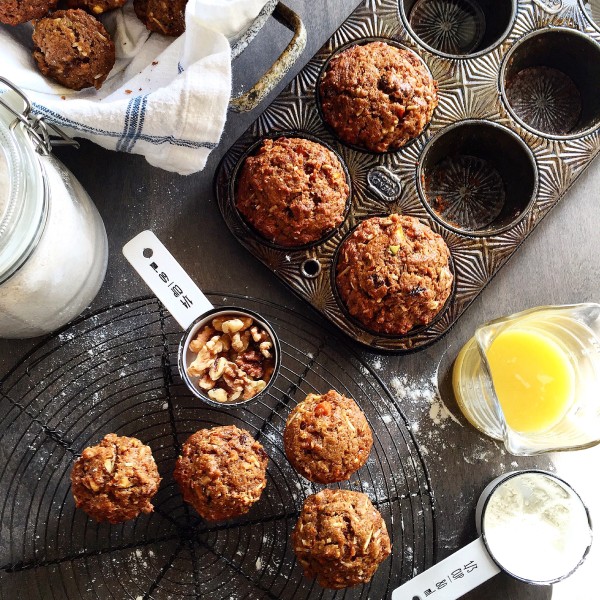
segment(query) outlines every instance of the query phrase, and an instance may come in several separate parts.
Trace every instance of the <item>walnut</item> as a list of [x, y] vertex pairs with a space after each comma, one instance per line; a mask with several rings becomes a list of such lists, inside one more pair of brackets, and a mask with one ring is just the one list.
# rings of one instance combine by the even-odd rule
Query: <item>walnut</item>
[[187, 369], [189, 376], [198, 378], [197, 384], [199, 388], [207, 393], [208, 397], [217, 402], [233, 402], [241, 398], [247, 400], [253, 397], [265, 388], [274, 371], [275, 365], [272, 351], [273, 341], [267, 332], [253, 324], [253, 318], [234, 315], [224, 315], [211, 320], [211, 324], [204, 327], [190, 343], [189, 349], [197, 355]]

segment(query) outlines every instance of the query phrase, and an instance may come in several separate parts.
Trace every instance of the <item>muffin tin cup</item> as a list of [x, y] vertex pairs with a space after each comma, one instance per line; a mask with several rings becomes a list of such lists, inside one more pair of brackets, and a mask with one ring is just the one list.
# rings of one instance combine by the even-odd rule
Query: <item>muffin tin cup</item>
[[[192, 393], [206, 404], [216, 407], [234, 407], [256, 402], [267, 394], [278, 376], [281, 364], [281, 348], [279, 340], [273, 328], [266, 319], [253, 311], [236, 307], [217, 307], [204, 313], [190, 325], [184, 334], [180, 342], [178, 352], [178, 366], [181, 378]], [[264, 389], [250, 399], [241, 399], [231, 402], [218, 402], [212, 399], [198, 386], [197, 377], [190, 376], [187, 371], [187, 367], [194, 361], [196, 354], [189, 349], [190, 344], [204, 326], [210, 325], [214, 318], [231, 315], [241, 317], [249, 317], [253, 319], [254, 323], [267, 332], [271, 339], [274, 364], [274, 370]]]
[[[216, 173], [215, 190], [223, 218], [237, 240], [269, 268], [289, 288], [353, 340], [375, 351], [405, 353], [417, 351], [441, 339], [600, 151], [600, 122], [596, 122], [592, 108], [583, 108], [583, 115], [592, 114], [591, 120], [564, 138], [530, 128], [508, 108], [503, 75], [518, 63], [508, 61], [526, 41], [549, 31], [568, 32], [584, 48], [585, 65], [575, 65], [579, 69], [600, 70], [600, 55], [596, 51], [598, 38], [578, 5], [540, 0], [501, 1], [506, 14], [493, 42], [484, 37], [468, 55], [449, 56], [425, 45], [406, 25], [408, 3], [395, 3], [388, 0], [364, 0], [265, 112], [246, 131], [223, 158]], [[352, 182], [353, 195], [346, 221], [326, 240], [300, 252], [287, 248], [276, 249], [248, 232], [232, 204], [231, 176], [239, 167], [240, 157], [269, 131], [285, 132], [291, 129], [303, 129], [300, 135], [334, 145], [342, 154]], [[349, 314], [337, 291], [335, 272], [340, 247], [356, 224], [370, 217], [401, 213], [417, 218], [442, 236], [450, 251], [453, 289], [444, 307], [427, 326], [418, 327], [399, 337], [369, 330]], [[413, 50], [423, 58], [438, 82], [439, 104], [426, 131], [405, 147], [384, 153], [375, 153], [343, 143], [322, 118], [318, 89], [322, 74], [335, 54], [351, 46], [378, 40]], [[426, 186], [431, 180], [447, 182], [445, 169], [464, 177], [473, 185], [481, 175], [479, 202], [482, 209], [444, 213], [443, 195], [440, 203]], [[585, 100], [600, 77], [593, 77], [586, 89], [573, 74]], [[470, 141], [465, 133], [471, 126], [475, 134]], [[487, 22], [486, 5], [478, 0]], [[540, 66], [561, 67], [544, 60]], [[568, 21], [573, 28], [559, 26]]]
[[[418, 337], [424, 333], [444, 317], [446, 312], [451, 305], [456, 289], [456, 278], [454, 261], [451, 252], [449, 258], [449, 267], [453, 277], [451, 291], [442, 308], [428, 324], [414, 327], [405, 334], [389, 334], [372, 329], [368, 327], [350, 313], [338, 290], [337, 283], [337, 266], [339, 259], [340, 253], [344, 245], [360, 224], [359, 222], [342, 239], [336, 249], [331, 263], [330, 276], [330, 285], [335, 299], [341, 311], [349, 322], [353, 323], [356, 327], [365, 331], [374, 337], [385, 339], [392, 341], [401, 338], [408, 340], [411, 338]], [[390, 216], [387, 214], [374, 214], [367, 218]]]
[[514, 44], [505, 57], [500, 74], [500, 88], [503, 101], [512, 117], [525, 128], [537, 135], [554, 139], [572, 139], [586, 135], [596, 130], [600, 124], [600, 44], [582, 32], [567, 27], [551, 27], [532, 32]]
[[514, 227], [528, 212], [536, 199], [538, 188], [538, 171], [535, 158], [530, 149], [520, 137], [502, 125], [484, 120], [466, 120], [454, 123], [442, 130], [429, 140], [421, 155], [417, 170], [416, 184], [421, 200], [433, 218], [447, 228], [460, 234], [472, 236], [485, 236], [496, 235]]
[[398, 4], [400, 16], [407, 30], [421, 45], [434, 54], [449, 59], [478, 57], [495, 48], [507, 38], [515, 20], [517, 8], [517, 0], [399, 0]]
[[[265, 246], [272, 249], [287, 252], [305, 251], [324, 243], [335, 235], [343, 225], [349, 212], [352, 199], [352, 181], [344, 160], [336, 150], [326, 142], [309, 133], [298, 130], [280, 131], [262, 136], [246, 150], [237, 162], [231, 175], [229, 191], [229, 197], [240, 225], [244, 228], [248, 235], [253, 237], [256, 241]], [[243, 166], [247, 158], [255, 154], [267, 139], [273, 140], [284, 138], [303, 138], [322, 145], [333, 153], [340, 163], [344, 172], [349, 189], [342, 220], [338, 226], [325, 233], [322, 237], [310, 243], [293, 246], [285, 246], [274, 242], [266, 238], [246, 221], [244, 217], [238, 210], [236, 200], [237, 187]], [[305, 276], [309, 278], [314, 277], [319, 273], [314, 274], [309, 267], [304, 266]]]
[[[322, 123], [325, 128], [337, 142], [343, 146], [362, 153], [377, 156], [383, 156], [397, 153], [413, 144], [425, 134], [429, 128], [430, 122], [425, 126], [419, 136], [413, 138], [401, 147], [381, 152], [374, 151], [364, 147], [349, 143], [341, 138], [325, 118], [322, 107], [320, 88], [323, 77], [327, 70], [332, 59], [349, 48], [359, 45], [365, 45], [372, 42], [383, 42], [391, 46], [408, 51], [415, 55], [431, 76], [434, 79], [429, 67], [422, 57], [409, 47], [393, 39], [381, 37], [365, 37], [345, 44], [336, 49], [327, 59], [320, 70], [315, 87], [315, 93], [316, 105], [319, 116]], [[433, 111], [432, 120], [435, 116], [437, 107]]]

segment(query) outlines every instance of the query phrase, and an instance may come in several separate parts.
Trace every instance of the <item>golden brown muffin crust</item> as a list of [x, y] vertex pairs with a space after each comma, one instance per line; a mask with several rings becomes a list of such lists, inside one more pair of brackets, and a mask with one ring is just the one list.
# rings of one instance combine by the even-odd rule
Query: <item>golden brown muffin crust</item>
[[309, 394], [304, 401], [297, 405], [288, 417], [284, 432], [284, 446], [287, 458], [296, 470], [311, 481], [326, 484], [346, 480], [367, 461], [373, 443], [371, 430], [365, 417], [355, 401], [332, 390], [323, 395]]
[[315, 578], [322, 587], [333, 589], [342, 589], [370, 581], [379, 566], [391, 552], [391, 546], [385, 523], [380, 514], [366, 495], [359, 492], [344, 490], [325, 489], [317, 494], [308, 497], [304, 504], [300, 517], [292, 533], [293, 548], [306, 577]]
[[136, 438], [107, 434], [99, 444], [84, 449], [81, 456], [75, 463], [71, 473], [72, 490], [76, 506], [82, 509], [92, 518], [100, 522], [107, 521], [114, 524], [133, 519], [141, 513], [149, 513], [154, 510], [150, 501], [157, 491], [161, 480], [150, 448]]
[[232, 425], [200, 430], [190, 436], [183, 446], [181, 455], [178, 459], [174, 473], [174, 478], [179, 484], [184, 500], [192, 505], [204, 519], [212, 521], [224, 520], [236, 517], [248, 512], [254, 503], [258, 501], [266, 484], [266, 470], [268, 458], [261, 444], [254, 440], [249, 432]]
[[388, 217], [373, 217], [362, 222], [345, 241], [341, 247], [336, 268], [336, 283], [338, 292], [349, 313], [368, 328], [379, 333], [404, 335], [417, 325], [428, 325], [443, 307], [451, 292], [453, 278], [449, 265], [450, 252], [442, 237], [416, 218], [393, 214]]

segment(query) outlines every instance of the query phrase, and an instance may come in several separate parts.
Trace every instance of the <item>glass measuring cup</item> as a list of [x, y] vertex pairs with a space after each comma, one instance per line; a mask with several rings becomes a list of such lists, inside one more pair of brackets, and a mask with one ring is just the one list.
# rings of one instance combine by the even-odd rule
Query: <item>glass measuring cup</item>
[[[536, 308], [485, 324], [476, 330], [474, 337], [465, 344], [455, 362], [453, 372], [453, 386], [457, 402], [465, 417], [480, 431], [493, 438], [503, 441], [508, 451], [516, 455], [531, 455], [549, 451], [570, 450], [589, 447], [600, 442], [600, 397], [597, 392], [600, 381], [600, 304], [587, 303], [575, 305]], [[517, 431], [509, 425], [495, 390], [488, 361], [486, 357], [490, 347], [500, 334], [509, 330], [530, 332], [541, 335], [557, 348], [566, 361], [566, 367], [572, 374], [572, 392], [570, 402], [565, 405], [565, 410], [551, 426], [535, 431]]]
[[435, 592], [434, 600], [455, 600], [494, 576], [502, 570], [513, 577], [530, 584], [547, 585], [560, 581], [571, 575], [583, 562], [591, 546], [592, 532], [589, 513], [579, 495], [564, 481], [553, 474], [538, 470], [527, 470], [507, 473], [495, 479], [483, 490], [476, 507], [476, 525], [480, 537], [468, 545], [398, 588], [392, 594], [392, 600], [423, 600]]
[[[193, 394], [205, 402], [214, 406], [234, 406], [255, 400], [267, 393], [278, 375], [281, 359], [281, 352], [279, 340], [272, 326], [260, 315], [252, 311], [235, 307], [223, 307], [215, 308], [152, 231], [143, 231], [124, 246], [123, 254], [160, 301], [162, 302], [184, 331], [178, 350], [178, 366], [182, 379]], [[269, 350], [272, 355], [273, 370], [264, 388], [249, 398], [239, 397], [234, 400], [220, 402], [211, 398], [205, 390], [200, 387], [200, 377], [190, 374], [188, 370], [198, 354], [190, 349], [190, 344], [205, 327], [212, 324], [215, 320], [224, 317], [231, 319], [249, 317], [258, 328], [266, 333], [273, 344]]]

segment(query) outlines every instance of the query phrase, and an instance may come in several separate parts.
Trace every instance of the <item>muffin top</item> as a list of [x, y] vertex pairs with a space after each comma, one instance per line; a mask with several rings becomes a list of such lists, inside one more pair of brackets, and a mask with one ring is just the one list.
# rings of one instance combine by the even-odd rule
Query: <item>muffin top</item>
[[139, 439], [108, 433], [99, 444], [84, 449], [81, 456], [75, 463], [71, 474], [72, 490], [77, 508], [82, 508], [90, 517], [100, 522], [118, 523], [134, 518], [142, 512], [147, 513], [154, 511], [150, 501], [158, 489], [161, 480], [150, 447], [145, 445]]
[[268, 458], [260, 443], [254, 440], [249, 432], [232, 425], [200, 430], [190, 436], [183, 446], [181, 455], [178, 459], [174, 473], [174, 479], [178, 482], [185, 501], [191, 504], [202, 517], [211, 521], [229, 519], [246, 513], [259, 498], [266, 485], [266, 470]]
[[438, 102], [437, 85], [426, 66], [413, 51], [377, 41], [361, 45], [352, 46], [332, 58], [322, 79], [319, 88], [322, 112], [325, 119], [342, 141], [375, 152], [384, 152], [397, 149], [419, 136], [430, 121]]
[[371, 430], [363, 413], [353, 400], [332, 390], [324, 395], [309, 394], [304, 401], [297, 405], [288, 417], [284, 432], [284, 446], [287, 458], [295, 469], [309, 480], [320, 483], [332, 483], [346, 480], [357, 470], [365, 464], [373, 443]]
[[38, 19], [46, 15], [57, 6], [59, 0], [2, 0], [0, 3], [0, 23], [4, 23], [10, 25], [17, 25], [34, 19]]
[[341, 589], [370, 581], [379, 566], [391, 552], [391, 545], [386, 526], [379, 512], [364, 493], [337, 489], [325, 489], [317, 494], [309, 496], [305, 502], [301, 514], [292, 534], [293, 547], [299, 562], [304, 570], [305, 576], [311, 578], [316, 577], [319, 584], [323, 587], [333, 589]]
[[34, 49], [33, 55], [42, 74], [52, 78], [66, 87], [76, 90], [91, 87], [99, 89], [107, 77], [115, 62], [115, 45], [103, 25], [91, 15], [80, 9], [58, 10], [50, 16], [36, 22], [33, 34]]
[[342, 223], [349, 194], [349, 187], [343, 167], [335, 154], [323, 145], [304, 138], [281, 138], [265, 140], [256, 154], [248, 157], [243, 165], [236, 192], [236, 206], [246, 221], [262, 236], [269, 241], [285, 247], [295, 247], [315, 242]]
[[349, 313], [369, 329], [378, 333], [404, 335], [416, 325], [427, 325], [441, 310], [451, 292], [453, 278], [449, 264], [450, 253], [442, 237], [416, 218], [394, 214], [387, 217], [374, 217], [361, 222], [345, 241], [341, 247], [336, 268], [336, 287]]

